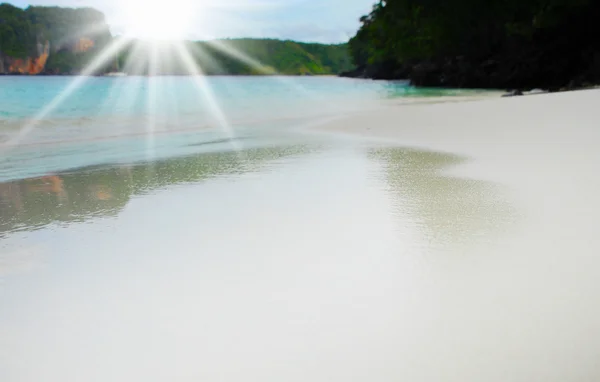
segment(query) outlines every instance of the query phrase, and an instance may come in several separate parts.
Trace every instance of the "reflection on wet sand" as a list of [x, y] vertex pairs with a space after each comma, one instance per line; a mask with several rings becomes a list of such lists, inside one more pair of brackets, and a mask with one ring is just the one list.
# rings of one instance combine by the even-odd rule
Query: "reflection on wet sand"
[[[503, 251], [491, 244], [477, 256], [461, 256], [469, 244], [492, 236], [512, 217], [498, 185], [450, 177], [440, 171], [462, 160], [448, 155], [401, 149], [374, 149], [370, 146], [329, 146], [325, 142], [316, 153], [309, 146], [193, 156], [125, 167], [98, 167], [74, 170], [51, 178], [23, 181], [4, 186], [22, 205], [8, 200], [3, 206], [12, 219], [1, 228], [5, 237], [0, 240], [0, 284], [4, 278], [6, 287], [0, 289], [0, 303], [12, 308], [0, 310], [0, 331], [5, 330], [6, 357], [0, 356], [0, 380], [22, 381], [95, 379], [120, 381], [205, 380], [236, 381], [246, 379], [270, 382], [291, 375], [293, 380], [415, 380], [432, 364], [437, 365], [429, 381], [444, 380], [464, 358], [473, 359], [487, 343], [497, 359], [506, 359], [512, 348], [506, 340], [510, 324], [499, 331], [495, 317], [516, 316], [522, 289], [515, 284], [514, 293], [494, 295], [494, 286], [505, 293], [514, 281], [495, 263], [507, 264]], [[11, 234], [18, 224], [50, 225], [33, 233]], [[78, 219], [92, 224], [70, 224], [66, 230], [55, 226]], [[469, 365], [456, 371], [468, 377], [473, 370]], [[504, 298], [504, 304], [495, 304], [494, 297]]]
[[97, 216], [113, 216], [119, 213], [132, 197], [174, 184], [198, 182], [211, 177], [227, 174], [238, 174], [255, 170], [269, 161], [305, 152], [309, 149], [303, 145], [293, 147], [252, 149], [239, 152], [210, 153], [125, 166], [97, 166], [78, 169], [47, 176], [4, 183], [0, 183], [0, 238], [15, 231], [39, 229], [49, 224], [84, 221]]
[[501, 229], [514, 218], [511, 206], [497, 184], [479, 180], [465, 179], [444, 174], [443, 170], [463, 163], [467, 159], [456, 155], [434, 152], [395, 148], [371, 149], [370, 157], [382, 163], [385, 169], [385, 175], [389, 190], [396, 200], [395, 204], [403, 220], [407, 218], [412, 221], [432, 247], [446, 247], [450, 245], [461, 245], [474, 242], [479, 239], [483, 240], [491, 234]]

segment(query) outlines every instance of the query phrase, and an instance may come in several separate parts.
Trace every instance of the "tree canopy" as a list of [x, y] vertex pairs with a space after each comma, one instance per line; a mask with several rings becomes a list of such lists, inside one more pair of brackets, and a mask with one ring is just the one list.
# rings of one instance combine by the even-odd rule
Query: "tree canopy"
[[[208, 75], [267, 75], [272, 74], [295, 75], [317, 75], [336, 74], [353, 68], [347, 44], [330, 45], [270, 39], [257, 39], [245, 38], [204, 41], [188, 41], [182, 43], [199, 70]], [[165, 44], [159, 47], [157, 53], [158, 57], [156, 66], [151, 69], [150, 58], [155, 47], [150, 43], [142, 41], [132, 41], [122, 53], [119, 62], [120, 68], [130, 74], [148, 74], [152, 72], [158, 74], [170, 74], [183, 75], [190, 74], [190, 70], [181, 55], [172, 44]]]
[[597, 78], [600, 59], [600, 45], [597, 38], [599, 31], [600, 2], [593, 0], [382, 0], [374, 5], [371, 13], [361, 18], [361, 28], [349, 43], [354, 63], [359, 67], [368, 69], [372, 76], [391, 77], [406, 76], [418, 83], [459, 86], [480, 85], [484, 87], [498, 85], [523, 86], [561, 86], [573, 80]]
[[27, 13], [21, 9], [9, 4], [4, 3], [0, 5], [0, 52], [16, 58], [22, 58], [28, 55], [36, 42], [37, 31]]

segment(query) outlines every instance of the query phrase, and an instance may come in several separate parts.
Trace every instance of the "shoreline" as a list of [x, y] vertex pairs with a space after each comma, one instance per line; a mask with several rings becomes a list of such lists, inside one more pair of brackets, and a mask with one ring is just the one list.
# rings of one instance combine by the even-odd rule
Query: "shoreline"
[[[118, 72], [110, 72], [102, 74], [67, 74], [41, 73], [37, 74], [15, 73], [0, 73], [0, 77], [81, 77], [107, 77], [111, 78], [134, 77], [196, 77], [196, 74], [161, 74], [149, 75], [137, 74], [113, 75]], [[274, 73], [272, 74], [204, 74], [200, 76], [209, 77], [304, 77], [317, 77], [321, 78], [325, 77], [342, 78], [339, 74], [332, 73], [326, 74], [294, 74]]]
[[[459, 136], [471, 142], [494, 143], [504, 146], [511, 143], [510, 137], [518, 138], [520, 127], [524, 137], [529, 137], [533, 133], [552, 132], [552, 138], [576, 138], [578, 133], [594, 134], [596, 100], [600, 100], [600, 89], [587, 89], [582, 90], [551, 93], [529, 94], [513, 97], [501, 97], [496, 94], [487, 96], [477, 95], [469, 97], [454, 96], [446, 97], [438, 97], [416, 102], [397, 102], [410, 97], [387, 100], [376, 110], [353, 113], [351, 117], [341, 117], [335, 122], [320, 126], [316, 131], [345, 134], [370, 139], [384, 139], [397, 144], [472, 152], [478, 152], [467, 145], [461, 144]], [[540, 135], [532, 147], [537, 147], [544, 143], [551, 143], [548, 136]], [[526, 142], [517, 139], [513, 142], [521, 145]], [[572, 125], [561, 130], [561, 123]], [[546, 128], [540, 125], [540, 121], [546, 124]], [[600, 138], [600, 130], [596, 135]], [[417, 106], [429, 106], [425, 108]]]
[[[600, 182], [596, 181], [593, 174], [597, 173], [600, 155], [596, 142], [600, 141], [600, 131], [597, 127], [597, 105], [600, 98], [600, 90], [584, 90], [571, 92], [543, 94], [534, 97], [486, 98], [464, 102], [446, 102], [431, 104], [420, 104], [388, 105], [376, 110], [358, 113], [322, 124], [309, 130], [314, 133], [361, 140], [388, 146], [448, 153], [466, 157], [469, 161], [444, 171], [456, 176], [502, 183], [524, 194], [543, 196], [562, 188], [566, 193], [557, 192], [552, 196], [579, 203], [588, 203], [577, 207], [583, 210], [587, 208], [600, 208], [600, 202], [587, 198], [591, 192], [600, 193]], [[529, 200], [525, 204], [537, 203]]]

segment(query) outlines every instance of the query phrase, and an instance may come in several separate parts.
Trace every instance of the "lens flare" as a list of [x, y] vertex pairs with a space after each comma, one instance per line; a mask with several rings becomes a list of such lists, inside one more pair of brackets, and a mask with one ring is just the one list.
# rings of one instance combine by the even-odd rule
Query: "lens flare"
[[229, 123], [208, 83], [205, 79], [202, 69], [194, 61], [190, 53], [184, 44], [176, 42], [175, 47], [180, 59], [181, 59], [192, 78], [197, 88], [202, 95], [204, 99], [208, 104], [213, 116], [216, 120], [220, 128], [230, 140], [235, 151], [240, 151], [240, 148], [235, 140], [235, 134]]
[[82, 72], [80, 76], [76, 77], [66, 88], [40, 111], [29, 121], [24, 124], [16, 135], [4, 143], [0, 144], [0, 149], [7, 149], [18, 145], [23, 138], [39, 125], [38, 124], [42, 121], [64, 102], [87, 81], [90, 75], [94, 73], [107, 63], [114, 59], [114, 56], [128, 43], [128, 39], [116, 39], [94, 58]]

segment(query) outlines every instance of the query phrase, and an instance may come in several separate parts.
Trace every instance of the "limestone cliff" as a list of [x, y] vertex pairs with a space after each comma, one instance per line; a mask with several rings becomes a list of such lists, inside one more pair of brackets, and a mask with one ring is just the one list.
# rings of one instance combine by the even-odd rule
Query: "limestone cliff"
[[[0, 74], [21, 74], [26, 75], [49, 74], [70, 74], [80, 72], [95, 55], [109, 43], [112, 39], [108, 26], [102, 13], [91, 8], [28, 7], [23, 9], [4, 3], [0, 5]], [[111, 68], [101, 68], [106, 71]]]
[[2, 69], [5, 73], [12, 74], [24, 74], [35, 75], [43, 72], [50, 53], [50, 44], [48, 40], [44, 44], [38, 43], [37, 46], [37, 55], [24, 58], [15, 58], [8, 56], [3, 57], [3, 61], [6, 63]]
[[86, 37], [82, 37], [82, 38], [77, 39], [73, 47], [73, 52], [78, 53], [80, 53], [87, 52], [95, 47], [95, 41], [91, 39]]

